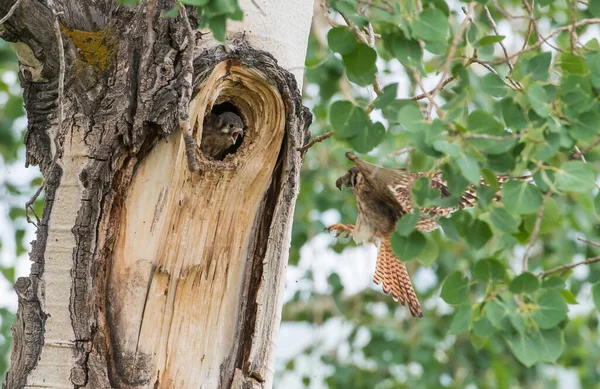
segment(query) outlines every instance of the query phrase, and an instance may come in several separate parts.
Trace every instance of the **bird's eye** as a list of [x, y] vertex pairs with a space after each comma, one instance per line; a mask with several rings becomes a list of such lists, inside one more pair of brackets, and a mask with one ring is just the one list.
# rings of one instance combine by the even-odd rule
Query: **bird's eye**
[[234, 128], [234, 125], [233, 124], [229, 124], [229, 128], [232, 129]]

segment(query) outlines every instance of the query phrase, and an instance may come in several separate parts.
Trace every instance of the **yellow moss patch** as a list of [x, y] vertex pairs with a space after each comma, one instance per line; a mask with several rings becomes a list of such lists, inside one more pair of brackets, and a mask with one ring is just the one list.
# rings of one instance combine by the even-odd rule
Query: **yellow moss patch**
[[93, 32], [78, 30], [71, 30], [61, 25], [62, 32], [73, 42], [77, 49], [81, 60], [94, 68], [98, 73], [106, 70], [114, 57], [118, 46], [118, 41], [113, 35], [112, 29], [108, 26], [101, 30]]

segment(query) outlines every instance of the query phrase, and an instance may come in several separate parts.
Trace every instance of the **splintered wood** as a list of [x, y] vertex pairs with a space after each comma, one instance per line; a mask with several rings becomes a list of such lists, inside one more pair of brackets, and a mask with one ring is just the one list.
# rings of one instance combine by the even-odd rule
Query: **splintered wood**
[[266, 192], [271, 182], [285, 131], [285, 107], [279, 92], [257, 71], [244, 68], [230, 60], [216, 66], [189, 107], [196, 144], [200, 143], [204, 114], [214, 105], [228, 100], [238, 108], [246, 124], [244, 141], [238, 152], [222, 161], [209, 161], [198, 154], [200, 170], [192, 174], [186, 166], [185, 148], [180, 134], [176, 133], [157, 144], [137, 169], [120, 217], [122, 227], [118, 237], [108, 283], [108, 326], [111, 330], [115, 372], [125, 383], [145, 381], [148, 388], [217, 388], [219, 383], [220, 370], [237, 348], [236, 335], [239, 323], [240, 302], [245, 280], [245, 265], [258, 237], [256, 227]]

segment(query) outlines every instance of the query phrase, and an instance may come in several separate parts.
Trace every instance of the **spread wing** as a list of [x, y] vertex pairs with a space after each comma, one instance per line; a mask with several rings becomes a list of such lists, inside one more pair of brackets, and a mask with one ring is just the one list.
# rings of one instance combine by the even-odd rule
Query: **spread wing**
[[[473, 208], [478, 200], [475, 186], [469, 186], [459, 198], [459, 202], [457, 206], [451, 207], [439, 207], [439, 206], [419, 209], [421, 216], [415, 228], [420, 231], [428, 232], [437, 229], [438, 225], [437, 220], [438, 218], [447, 216], [459, 209]], [[412, 182], [408, 185], [402, 183], [388, 186], [406, 215], [413, 212], [412, 199]], [[432, 187], [439, 190], [441, 197], [450, 197], [451, 195], [446, 182], [442, 177], [442, 173], [438, 173], [430, 178]], [[497, 178], [499, 189], [509, 180], [509, 175], [498, 175]], [[415, 173], [411, 175], [414, 181], [422, 176], [426, 176], [425, 173]], [[492, 201], [500, 201], [500, 194], [497, 193]], [[480, 185], [486, 185], [482, 177]], [[526, 179], [530, 176], [524, 176], [517, 179]]]

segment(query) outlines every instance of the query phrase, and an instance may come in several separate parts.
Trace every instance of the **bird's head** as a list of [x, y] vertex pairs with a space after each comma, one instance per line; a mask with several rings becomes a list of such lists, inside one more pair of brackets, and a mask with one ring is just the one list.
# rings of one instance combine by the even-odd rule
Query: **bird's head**
[[349, 169], [347, 173], [343, 176], [339, 177], [336, 181], [336, 187], [340, 190], [342, 190], [342, 186], [351, 187], [355, 187], [359, 182], [361, 178], [361, 174], [358, 169], [358, 168], [354, 167]]
[[225, 112], [220, 114], [218, 120], [218, 131], [222, 133], [231, 137], [232, 144], [236, 144], [239, 139], [245, 135], [243, 130], [244, 126], [242, 119], [237, 115], [231, 112]]

